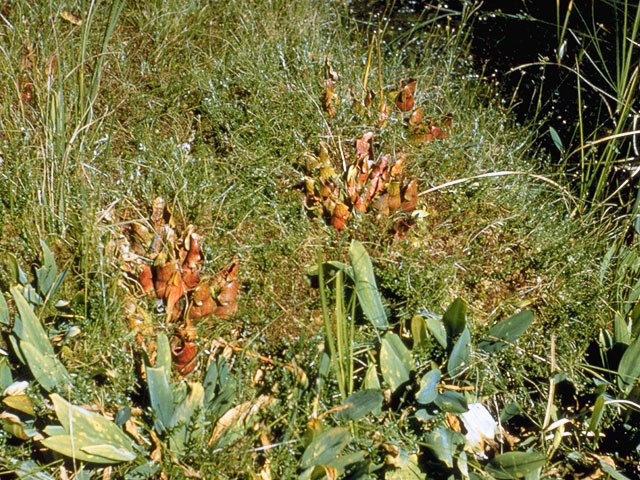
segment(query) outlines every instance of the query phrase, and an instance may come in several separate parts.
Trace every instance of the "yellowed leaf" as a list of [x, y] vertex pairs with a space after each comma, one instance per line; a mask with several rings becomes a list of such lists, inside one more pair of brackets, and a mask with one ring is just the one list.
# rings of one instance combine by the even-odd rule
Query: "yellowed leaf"
[[82, 21], [79, 17], [68, 11], [64, 11], [60, 13], [61, 18], [68, 22], [73, 24], [74, 25], [78, 26], [82, 25]]

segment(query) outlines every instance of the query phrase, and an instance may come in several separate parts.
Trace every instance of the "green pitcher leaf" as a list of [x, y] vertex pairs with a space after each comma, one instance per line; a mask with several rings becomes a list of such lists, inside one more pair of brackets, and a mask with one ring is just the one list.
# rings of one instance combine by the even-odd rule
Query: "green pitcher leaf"
[[534, 319], [533, 312], [529, 310], [525, 310], [498, 323], [489, 329], [488, 333], [478, 344], [478, 349], [482, 350], [489, 353], [501, 350], [517, 340], [530, 326]]
[[471, 339], [469, 329], [466, 327], [456, 342], [449, 356], [447, 367], [448, 374], [453, 377], [465, 369], [468, 363], [470, 355], [471, 345]]
[[384, 396], [380, 390], [366, 389], [357, 392], [349, 396], [341, 405], [343, 409], [339, 411], [337, 416], [344, 420], [357, 420], [372, 412], [374, 412], [380, 409]]
[[516, 479], [525, 477], [528, 474], [534, 472], [545, 465], [547, 460], [545, 455], [535, 451], [527, 452], [510, 452], [499, 455], [492, 459], [486, 466], [486, 471], [498, 479]]
[[413, 361], [411, 353], [403, 343], [400, 337], [393, 333], [386, 333], [382, 340], [380, 351], [380, 367], [383, 378], [394, 393], [400, 385], [408, 381], [410, 377], [410, 373], [413, 369]]
[[427, 338], [426, 323], [424, 318], [419, 315], [415, 315], [411, 321], [411, 328], [413, 344], [415, 349], [415, 346], [424, 343]]
[[420, 381], [420, 389], [417, 398], [417, 402], [421, 404], [428, 404], [433, 402], [438, 395], [437, 385], [441, 377], [441, 371], [438, 369], [433, 369], [425, 374]]
[[330, 465], [337, 458], [339, 454], [346, 446], [351, 438], [349, 429], [345, 427], [340, 427], [327, 430], [319, 434], [306, 448], [301, 460], [301, 467], [305, 469], [315, 466]]
[[640, 337], [638, 337], [628, 346], [621, 359], [618, 368], [618, 385], [624, 394], [628, 394], [633, 388], [640, 374]]
[[466, 304], [462, 299], [458, 298], [450, 304], [443, 316], [442, 320], [446, 330], [448, 338], [451, 341], [458, 335], [462, 333], [466, 325], [466, 315], [467, 309]]
[[364, 247], [360, 242], [353, 240], [349, 250], [349, 254], [354, 273], [357, 296], [361, 307], [364, 314], [374, 327], [385, 331], [389, 327], [387, 317], [383, 307], [382, 300], [378, 290], [374, 274], [372, 262]]
[[464, 444], [464, 436], [447, 428], [440, 427], [426, 434], [424, 439], [424, 443], [433, 453], [433, 454], [449, 468], [454, 468], [454, 456], [458, 446]]

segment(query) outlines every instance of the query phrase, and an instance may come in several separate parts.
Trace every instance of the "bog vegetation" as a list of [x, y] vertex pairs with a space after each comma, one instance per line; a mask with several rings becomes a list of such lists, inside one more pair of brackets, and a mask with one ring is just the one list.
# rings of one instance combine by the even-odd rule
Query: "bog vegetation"
[[[569, 35], [587, 35], [580, 55], [558, 67], [574, 71], [578, 87], [604, 89], [602, 127], [588, 133], [579, 118], [573, 138], [516, 125], [491, 85], [472, 73], [467, 54], [468, 29], [477, 5], [469, 1], [458, 11], [428, 6], [409, 30], [395, 32], [381, 10], [364, 19], [352, 16], [344, 2], [295, 1], [114, 2], [6, 2], [0, 9], [0, 121], [0, 400], [0, 477], [27, 479], [268, 478], [431, 479], [635, 478], [638, 474], [640, 345], [640, 292], [635, 173], [621, 179], [619, 164], [633, 155], [639, 6], [617, 1], [619, 61], [615, 75], [598, 62], [598, 31], [573, 32], [565, 19], [580, 10], [558, 8], [558, 49]], [[540, 134], [552, 135], [564, 164], [553, 165], [535, 148]], [[593, 63], [606, 85], [586, 81], [580, 69], [584, 60]]]

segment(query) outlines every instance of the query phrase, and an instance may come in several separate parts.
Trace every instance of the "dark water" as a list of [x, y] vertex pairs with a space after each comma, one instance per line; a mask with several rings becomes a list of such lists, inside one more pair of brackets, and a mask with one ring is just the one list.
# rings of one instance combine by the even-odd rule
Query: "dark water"
[[[560, 155], [548, 133], [552, 126], [566, 145], [570, 145], [577, 132], [578, 111], [577, 92], [577, 75], [568, 69], [575, 68], [577, 55], [586, 50], [595, 59], [594, 63], [582, 58], [580, 69], [582, 76], [602, 90], [611, 91], [598, 71], [608, 69], [615, 72], [615, 31], [621, 16], [607, 0], [576, 0], [567, 26], [573, 34], [565, 35], [563, 44], [559, 46], [558, 14], [562, 23], [569, 1], [562, 0], [557, 11], [555, 0], [485, 0], [472, 18], [470, 36], [471, 40], [470, 51], [476, 71], [481, 72], [496, 84], [504, 99], [512, 105], [515, 114], [520, 122], [534, 125], [540, 132], [540, 145], [558, 158]], [[465, 4], [464, 0], [440, 1], [397, 0], [386, 14], [396, 30], [408, 30], [430, 12], [460, 12]], [[614, 128], [609, 111], [617, 109], [614, 102], [583, 82], [581, 91], [583, 108], [582, 115], [587, 132], [599, 125]], [[372, 0], [355, 1], [351, 3], [354, 15], [364, 18], [385, 11], [391, 2]], [[599, 59], [588, 38], [588, 29], [585, 25], [596, 27], [604, 59]], [[458, 17], [453, 15], [443, 21], [456, 21]]]

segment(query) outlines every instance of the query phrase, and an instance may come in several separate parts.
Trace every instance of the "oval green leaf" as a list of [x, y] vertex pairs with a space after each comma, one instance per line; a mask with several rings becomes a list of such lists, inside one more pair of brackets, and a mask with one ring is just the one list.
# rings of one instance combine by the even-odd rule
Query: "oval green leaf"
[[547, 460], [545, 455], [535, 451], [527, 452], [509, 452], [497, 456], [488, 463], [486, 467], [486, 471], [498, 479], [516, 479], [521, 478], [530, 473], [534, 472], [545, 465]]
[[6, 300], [1, 291], [0, 293], [0, 324], [9, 325], [10, 323], [10, 319], [8, 307]]
[[399, 336], [393, 333], [388, 333], [383, 337], [380, 352], [380, 368], [383, 377], [393, 392], [410, 378], [410, 373], [413, 369], [413, 360], [410, 352], [403, 343]]
[[464, 413], [468, 411], [468, 405], [465, 397], [460, 393], [452, 391], [445, 391], [434, 399], [434, 403], [444, 412], [459, 414]]
[[451, 340], [461, 333], [462, 333], [466, 325], [466, 314], [467, 308], [465, 303], [462, 299], [458, 298], [452, 302], [443, 316], [443, 322], [446, 329], [447, 335]]
[[382, 300], [378, 290], [374, 274], [372, 262], [364, 247], [360, 242], [353, 240], [349, 250], [349, 254], [355, 279], [357, 297], [364, 314], [374, 327], [378, 329], [385, 330], [389, 328], [387, 317], [383, 307]]
[[380, 409], [383, 399], [383, 395], [380, 390], [366, 389], [357, 392], [349, 396], [341, 405], [344, 408], [338, 412], [338, 417], [344, 420], [357, 420], [372, 412]]
[[336, 459], [340, 453], [348, 443], [351, 437], [348, 428], [344, 427], [330, 429], [321, 433], [308, 446], [305, 451], [301, 460], [301, 465], [303, 469], [315, 466], [330, 465], [332, 461]]
[[453, 377], [462, 371], [468, 363], [471, 349], [471, 339], [469, 329], [466, 327], [456, 342], [451, 352], [448, 360], [447, 369], [449, 375]]
[[487, 335], [478, 344], [478, 349], [482, 350], [489, 353], [501, 350], [517, 340], [530, 326], [534, 319], [532, 310], [525, 310], [502, 321], [490, 328]]
[[447, 349], [447, 333], [445, 327], [443, 323], [440, 319], [432, 317], [428, 317], [424, 320], [426, 320], [427, 329], [436, 340], [442, 347], [443, 349]]
[[428, 404], [433, 402], [436, 398], [438, 396], [437, 385], [441, 377], [441, 371], [438, 369], [433, 369], [425, 374], [420, 381], [420, 390], [417, 396], [417, 402], [421, 404]]
[[633, 388], [640, 374], [640, 336], [633, 341], [633, 342], [626, 350], [621, 359], [618, 369], [618, 385], [624, 394], [628, 394]]
[[454, 464], [454, 455], [457, 449], [457, 446], [464, 442], [464, 437], [460, 434], [449, 429], [440, 427], [427, 434], [424, 440], [425, 446], [431, 450], [435, 456], [449, 468], [453, 468]]

